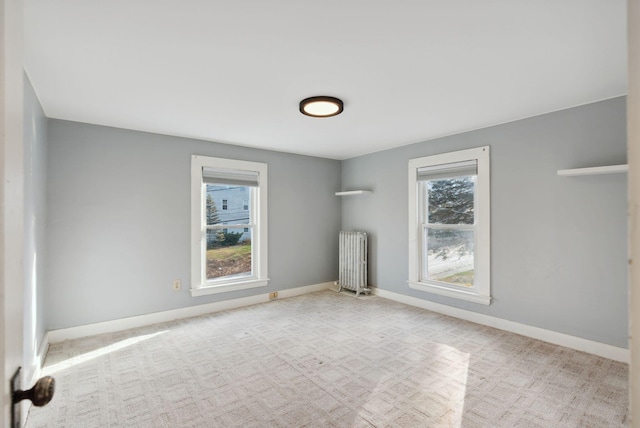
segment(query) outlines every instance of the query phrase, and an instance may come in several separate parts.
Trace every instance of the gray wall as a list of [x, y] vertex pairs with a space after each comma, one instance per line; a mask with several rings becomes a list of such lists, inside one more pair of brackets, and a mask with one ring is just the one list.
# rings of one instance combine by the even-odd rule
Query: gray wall
[[[57, 120], [50, 120], [48, 136], [47, 311], [46, 329], [63, 328], [184, 307], [335, 280], [337, 276], [337, 239], [341, 218], [341, 200], [333, 195], [340, 187], [340, 161], [322, 159]], [[189, 293], [190, 251], [190, 161], [193, 154], [269, 163], [269, 286], [265, 289], [252, 289], [193, 298]], [[172, 292], [171, 284], [174, 279], [182, 279], [182, 292]]]
[[[49, 119], [48, 139], [47, 286], [46, 329], [55, 329], [190, 306], [266, 292], [263, 288], [194, 298], [189, 295], [189, 174], [191, 153], [269, 163], [269, 292], [337, 279], [337, 230], [360, 229], [370, 233], [370, 283], [382, 289], [622, 347], [627, 347], [626, 221], [626, 174], [559, 178], [557, 169], [626, 163], [626, 129], [625, 98], [619, 98], [351, 159], [342, 162]], [[412, 290], [407, 286], [407, 161], [412, 158], [485, 145], [491, 145], [492, 205], [492, 305], [484, 306]], [[368, 196], [334, 197], [333, 191], [364, 188], [375, 192]], [[175, 293], [171, 290], [172, 279], [182, 279], [183, 291]]]
[[[627, 347], [626, 174], [579, 177], [559, 177], [556, 170], [564, 169], [626, 163], [626, 125], [625, 98], [621, 97], [571, 109], [346, 160], [342, 167], [342, 189], [372, 189], [374, 194], [363, 197], [345, 197], [342, 206], [342, 228], [368, 231], [370, 235], [370, 283], [382, 289], [617, 346]], [[408, 285], [407, 162], [412, 158], [475, 147], [491, 145], [491, 191], [492, 305], [485, 306], [434, 295], [411, 289]]]
[[25, 173], [24, 182], [24, 226], [25, 230], [24, 255], [24, 329], [25, 335], [23, 344], [25, 361], [24, 363], [26, 380], [31, 378], [33, 368], [33, 361], [41, 345], [45, 330], [44, 319], [45, 264], [46, 254], [45, 248], [46, 196], [47, 119], [28, 78], [24, 77], [24, 169]]

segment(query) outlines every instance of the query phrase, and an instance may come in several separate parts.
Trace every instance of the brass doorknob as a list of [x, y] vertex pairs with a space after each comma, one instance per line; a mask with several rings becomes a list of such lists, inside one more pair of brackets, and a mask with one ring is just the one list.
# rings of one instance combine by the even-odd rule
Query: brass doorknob
[[55, 390], [55, 379], [50, 376], [45, 376], [37, 381], [35, 385], [30, 389], [25, 391], [21, 390], [14, 391], [12, 398], [12, 402], [15, 404], [25, 399], [29, 399], [34, 405], [39, 407], [48, 404], [53, 397]]

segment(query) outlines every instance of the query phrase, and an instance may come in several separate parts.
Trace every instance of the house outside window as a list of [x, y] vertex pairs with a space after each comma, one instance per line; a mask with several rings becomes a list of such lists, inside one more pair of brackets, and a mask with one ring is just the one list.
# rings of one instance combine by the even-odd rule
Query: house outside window
[[409, 284], [411, 288], [483, 304], [490, 304], [490, 195], [489, 146], [414, 159], [409, 161]]
[[264, 286], [268, 284], [267, 269], [267, 164], [193, 155], [192, 160], [192, 280], [191, 294], [195, 296]]
[[[207, 216], [213, 211], [221, 224], [248, 224], [250, 219], [250, 214], [249, 209], [251, 190], [251, 186], [233, 186], [225, 185], [207, 184], [206, 190]], [[243, 227], [243, 235], [238, 239], [241, 242], [251, 239], [248, 228]], [[215, 235], [213, 230], [209, 228], [207, 239], [210, 246]]]

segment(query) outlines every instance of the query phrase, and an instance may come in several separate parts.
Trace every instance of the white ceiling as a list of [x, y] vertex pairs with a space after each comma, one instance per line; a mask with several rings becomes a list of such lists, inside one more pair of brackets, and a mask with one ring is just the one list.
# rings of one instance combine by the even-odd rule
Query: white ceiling
[[[25, 0], [25, 67], [48, 117], [275, 150], [341, 159], [493, 125], [626, 94], [626, 0], [320, 0]], [[345, 111], [337, 117], [317, 119], [299, 114], [298, 101], [313, 95], [330, 95], [344, 99]]]

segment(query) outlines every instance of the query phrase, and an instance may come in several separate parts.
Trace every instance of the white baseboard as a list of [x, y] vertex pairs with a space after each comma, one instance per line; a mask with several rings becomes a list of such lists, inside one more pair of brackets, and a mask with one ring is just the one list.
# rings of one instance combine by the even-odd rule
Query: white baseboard
[[[48, 343], [57, 343], [62, 341], [101, 334], [115, 332], [143, 326], [198, 316], [211, 313], [262, 303], [269, 302], [269, 293], [240, 298], [160, 312], [97, 323], [80, 326], [48, 331], [45, 337]], [[300, 295], [329, 289], [333, 282], [327, 282], [278, 291], [278, 299], [292, 297]]]
[[333, 282], [322, 283], [294, 288], [278, 291], [278, 298], [287, 298], [310, 293], [327, 290], [333, 285]]
[[[629, 349], [614, 346], [557, 332], [473, 312], [377, 288], [371, 288], [374, 295], [391, 300], [507, 331], [621, 362], [628, 363], [630, 359]], [[40, 370], [50, 343], [124, 330], [143, 326], [202, 315], [252, 305], [269, 301], [269, 293], [161, 312], [69, 328], [54, 330], [46, 332], [38, 352], [38, 363], [32, 377], [33, 383], [40, 375]], [[278, 291], [279, 299], [335, 288], [333, 282], [328, 282]]]
[[429, 301], [373, 287], [373, 293], [380, 297], [454, 317], [518, 334], [550, 343], [581, 351], [628, 364], [630, 360], [630, 353], [628, 349], [614, 346], [566, 334], [540, 328], [470, 311], [436, 303]]

